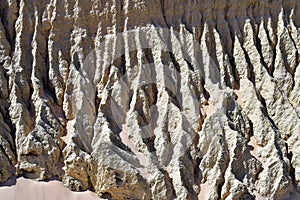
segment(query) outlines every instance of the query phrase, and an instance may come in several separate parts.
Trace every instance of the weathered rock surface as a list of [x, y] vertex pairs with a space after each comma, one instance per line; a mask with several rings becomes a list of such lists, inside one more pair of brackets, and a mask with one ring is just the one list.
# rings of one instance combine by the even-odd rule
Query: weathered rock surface
[[65, 186], [75, 191], [94, 190], [99, 197], [111, 199], [195, 199], [205, 197], [209, 199], [253, 199], [258, 198], [277, 199], [290, 198], [300, 191], [300, 2], [296, 0], [243, 0], [163, 1], [127, 0], [123, 1], [77, 0], [46, 0], [42, 1], [24, 0], [0, 0], [0, 181], [2, 185], [17, 176], [43, 181], [52, 180], [62, 180]]

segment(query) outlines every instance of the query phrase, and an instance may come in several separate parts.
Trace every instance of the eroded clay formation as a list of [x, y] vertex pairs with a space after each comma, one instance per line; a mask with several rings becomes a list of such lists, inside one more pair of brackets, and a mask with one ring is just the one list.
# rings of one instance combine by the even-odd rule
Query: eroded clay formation
[[99, 197], [111, 199], [251, 199], [262, 197], [273, 199], [287, 198], [300, 192], [300, 69], [299, 65], [300, 37], [300, 2], [296, 0], [241, 0], [192, 1], [172, 0], [127, 0], [123, 1], [79, 0], [1, 0], [0, 7], [0, 179], [1, 185], [18, 176], [43, 181], [56, 179], [63, 181], [64, 185], [74, 191], [93, 190]]

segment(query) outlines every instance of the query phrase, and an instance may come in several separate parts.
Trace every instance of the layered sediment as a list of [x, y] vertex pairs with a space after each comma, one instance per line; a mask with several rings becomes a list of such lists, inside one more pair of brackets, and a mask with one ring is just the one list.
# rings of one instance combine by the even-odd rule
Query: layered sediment
[[209, 199], [253, 199], [263, 197], [269, 199], [281, 199], [296, 196], [300, 190], [300, 71], [299, 63], [300, 39], [300, 2], [296, 0], [260, 0], [173, 1], [159, 0], [110, 1], [90, 0], [47, 0], [43, 1], [23, 0], [0, 0], [0, 183], [4, 185], [16, 177], [23, 177], [41, 181], [61, 180], [65, 186], [74, 191], [93, 190], [99, 197], [111, 199], [193, 199], [205, 197]]

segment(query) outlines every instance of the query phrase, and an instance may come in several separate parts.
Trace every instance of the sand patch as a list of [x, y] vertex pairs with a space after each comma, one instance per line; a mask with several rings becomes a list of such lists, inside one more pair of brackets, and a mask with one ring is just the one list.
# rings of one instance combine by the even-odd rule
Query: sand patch
[[255, 138], [253, 135], [250, 139], [249, 143], [247, 144], [253, 147], [254, 148], [251, 152], [250, 150], [250, 154], [263, 164], [264, 164], [260, 157], [259, 157], [257, 153], [258, 149], [257, 143]]
[[16, 184], [17, 185], [10, 186], [6, 186], [0, 187], [0, 199], [11, 200], [101, 200], [95, 194], [90, 191], [82, 192], [73, 192], [68, 189], [64, 187], [62, 183], [58, 181], [43, 182], [39, 182], [28, 179], [22, 178], [18, 178]]
[[67, 135], [60, 138], [67, 144], [68, 144], [71, 137], [73, 122], [75, 120], [71, 120], [67, 122], [67, 126], [66, 127], [67, 131]]
[[205, 113], [207, 118], [211, 116], [215, 111], [215, 107], [210, 103], [206, 104], [208, 105], [202, 105], [202, 107]]
[[147, 170], [147, 166], [148, 162], [147, 161], [147, 157], [142, 153], [137, 150], [132, 140], [129, 139], [129, 134], [128, 136], [129, 130], [129, 128], [125, 125], [123, 123], [122, 127], [122, 131], [120, 133], [120, 137], [123, 143], [129, 147], [134, 154], [135, 154], [139, 161], [142, 166], [145, 166], [141, 168], [137, 168], [140, 172], [140, 173], [144, 178], [148, 180], [151, 178], [151, 174], [149, 174]]
[[209, 196], [210, 186], [208, 183], [205, 183], [200, 185], [201, 189], [199, 196], [198, 194], [198, 199], [200, 200], [204, 200], [208, 199]]
[[256, 191], [254, 191], [255, 199], [256, 200], [266, 200], [266, 198], [261, 195]]
[[244, 105], [241, 92], [240, 90], [234, 90], [234, 92], [237, 96], [236, 102], [237, 102], [240, 106], [243, 110], [245, 106]]

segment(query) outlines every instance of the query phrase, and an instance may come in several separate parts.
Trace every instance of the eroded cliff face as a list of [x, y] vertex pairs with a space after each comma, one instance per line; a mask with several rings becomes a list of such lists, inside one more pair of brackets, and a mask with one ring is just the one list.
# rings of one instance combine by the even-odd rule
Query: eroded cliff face
[[300, 69], [299, 65], [300, 37], [300, 2], [296, 0], [269, 1], [265, 0], [168, 1], [164, 0], [128, 0], [122, 1], [80, 0], [1, 0], [0, 5], [0, 146], [0, 182], [4, 184], [16, 176], [40, 180], [61, 179], [65, 186], [75, 191], [94, 190], [99, 197], [114, 199], [204, 199], [251, 199], [262, 196], [271, 199], [281, 199], [300, 191]]

